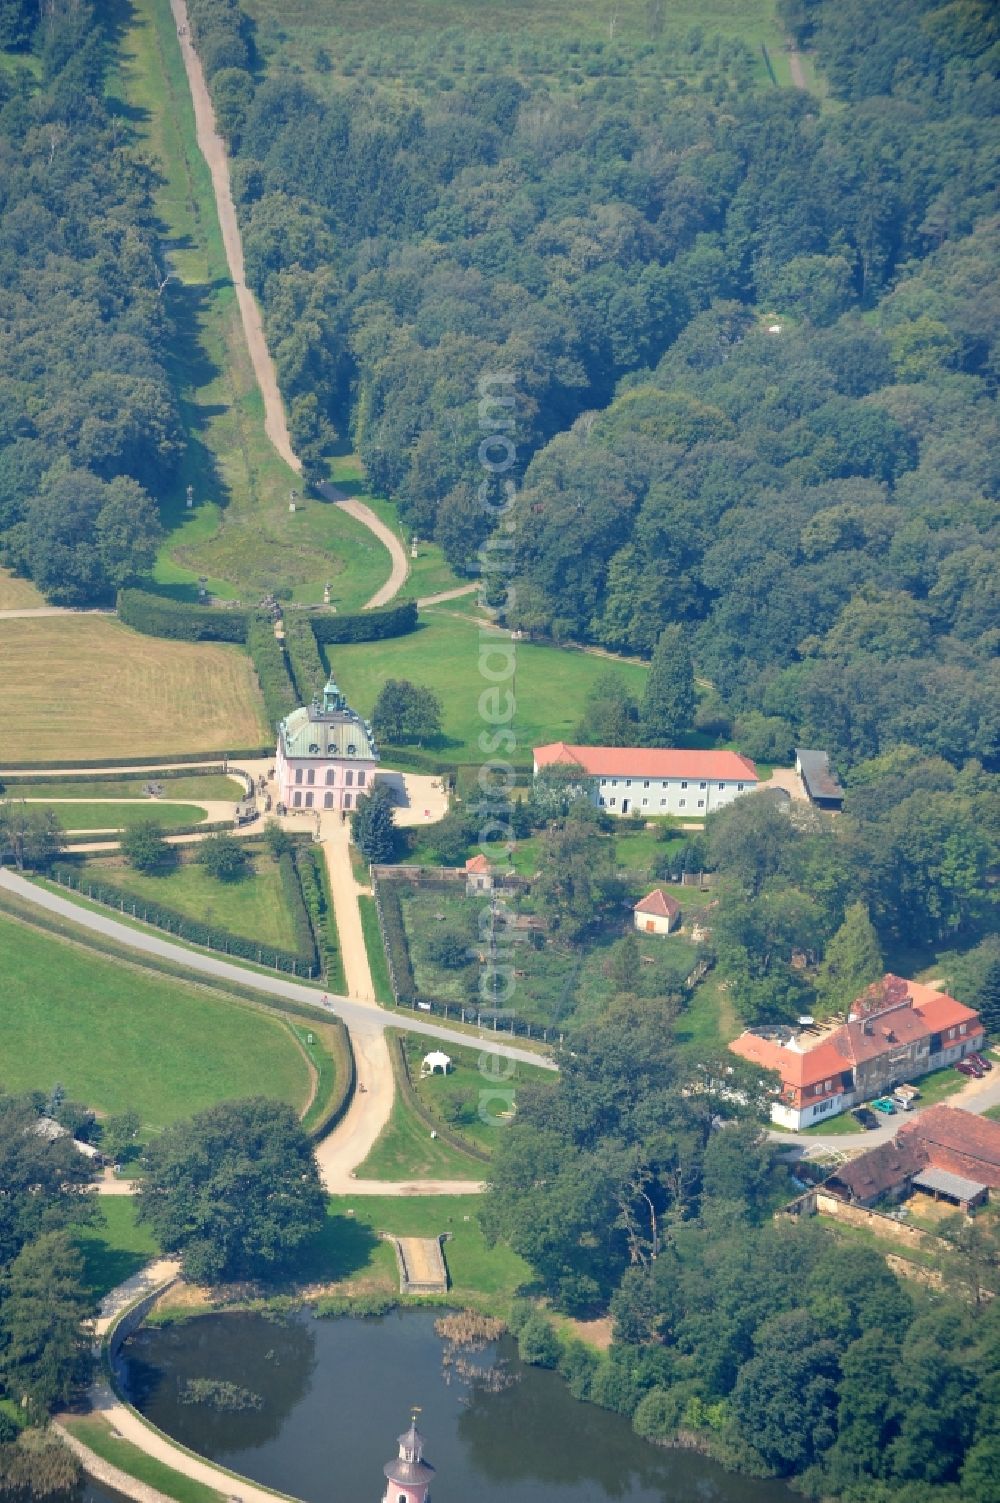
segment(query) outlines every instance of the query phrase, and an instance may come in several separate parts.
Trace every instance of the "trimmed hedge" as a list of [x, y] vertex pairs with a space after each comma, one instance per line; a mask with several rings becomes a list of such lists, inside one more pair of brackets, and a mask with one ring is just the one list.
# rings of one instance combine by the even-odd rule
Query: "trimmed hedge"
[[287, 613], [284, 618], [285, 648], [289, 667], [297, 689], [298, 703], [304, 705], [309, 704], [314, 694], [319, 693], [327, 679], [327, 671], [321, 655], [311, 621], [308, 617]]
[[282, 853], [278, 863], [282, 892], [292, 917], [297, 951], [300, 956], [309, 956], [311, 976], [313, 967], [318, 967], [317, 947], [309, 916], [304, 902], [300, 876], [300, 856], [298, 851]]
[[[188, 767], [167, 768], [156, 774], [156, 781], [174, 778], [187, 777], [198, 774], [213, 775], [226, 775], [226, 769], [220, 761], [212, 765], [196, 765]], [[77, 782], [88, 783], [110, 781], [118, 782], [123, 781], [121, 771], [114, 771], [87, 773], [74, 772], [66, 773], [63, 777], [52, 781], [60, 783], [70, 783]], [[33, 775], [17, 773], [2, 780], [4, 786], [16, 786], [20, 784], [34, 784], [38, 781]]]
[[[226, 832], [231, 832], [233, 828], [233, 820], [229, 820], [204, 822], [200, 824], [175, 827], [165, 827], [162, 832], [166, 836], [178, 836]], [[113, 841], [120, 832], [116, 831], [109, 835], [105, 832], [91, 830], [64, 833], [61, 844], [65, 847], [84, 845], [91, 842]]]
[[332, 991], [340, 993], [346, 992], [346, 982], [326, 864], [321, 846], [311, 845], [300, 848], [297, 854], [298, 872], [304, 903], [312, 924], [312, 930], [327, 984]]
[[177, 640], [245, 643], [251, 618], [249, 611], [238, 609], [222, 609], [176, 601], [137, 589], [125, 589], [118, 591], [117, 612], [121, 621], [144, 634]]
[[256, 617], [249, 626], [246, 643], [260, 686], [268, 722], [273, 726], [286, 717], [299, 703], [289, 671], [286, 655], [281, 643], [275, 638], [273, 621]]
[[411, 601], [388, 606], [370, 611], [351, 614], [322, 613], [310, 617], [317, 642], [323, 645], [365, 642], [408, 634], [416, 629], [418, 623], [416, 602]]
[[[72, 767], [88, 774], [86, 779], [90, 780], [90, 770], [120, 769], [112, 775], [119, 778], [120, 770], [135, 768], [142, 772], [156, 773], [157, 777], [171, 775], [170, 770], [161, 768], [164, 762], [185, 764], [176, 771], [176, 776], [185, 776], [214, 753], [195, 752], [189, 753], [166, 754], [156, 758], [127, 757], [102, 759], [90, 761], [74, 758]], [[254, 759], [273, 756], [274, 746], [270, 744], [235, 749], [226, 754], [231, 761], [237, 758]], [[59, 761], [42, 760], [38, 761], [18, 761], [18, 772], [49, 771], [60, 770], [66, 765], [64, 760]]]
[[83, 879], [78, 871], [66, 866], [52, 866], [49, 874], [53, 880], [99, 903], [109, 906], [171, 934], [184, 941], [278, 970], [311, 977], [317, 965], [310, 937], [308, 948], [304, 953], [294, 953], [274, 946], [262, 945], [250, 939], [192, 919], [162, 905], [142, 900], [110, 883]]

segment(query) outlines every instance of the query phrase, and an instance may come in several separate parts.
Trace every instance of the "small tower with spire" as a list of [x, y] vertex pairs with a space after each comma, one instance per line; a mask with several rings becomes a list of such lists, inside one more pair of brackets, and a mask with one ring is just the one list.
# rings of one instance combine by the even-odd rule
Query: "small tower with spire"
[[399, 1437], [399, 1453], [397, 1458], [387, 1463], [384, 1468], [387, 1484], [383, 1503], [430, 1503], [430, 1485], [435, 1470], [423, 1457], [424, 1440], [416, 1428], [416, 1411], [413, 1412], [409, 1429]]

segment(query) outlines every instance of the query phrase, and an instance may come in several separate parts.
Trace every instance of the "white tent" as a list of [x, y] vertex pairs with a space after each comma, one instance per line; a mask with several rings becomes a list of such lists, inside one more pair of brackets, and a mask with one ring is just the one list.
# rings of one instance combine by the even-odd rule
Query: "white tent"
[[422, 1074], [428, 1074], [438, 1073], [447, 1074], [452, 1068], [452, 1059], [444, 1052], [435, 1050], [429, 1053], [424, 1057], [422, 1064]]

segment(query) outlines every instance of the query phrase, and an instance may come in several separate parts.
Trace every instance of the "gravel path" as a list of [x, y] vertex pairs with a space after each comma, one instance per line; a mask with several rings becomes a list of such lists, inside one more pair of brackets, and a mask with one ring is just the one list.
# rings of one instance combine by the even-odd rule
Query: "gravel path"
[[75, 904], [57, 894], [40, 887], [10, 869], [1, 868], [0, 886], [21, 900], [104, 935], [123, 946], [166, 959], [189, 970], [231, 981], [259, 992], [325, 1009], [343, 1019], [354, 1037], [381, 1033], [387, 1026], [432, 1037], [454, 1045], [475, 1046], [485, 1053], [498, 1055], [543, 1068], [557, 1069], [545, 1056], [491, 1034], [475, 1035], [441, 1024], [346, 997], [322, 994], [317, 988], [279, 976], [247, 969], [229, 960], [181, 947], [145, 930], [135, 929]]
[[242, 244], [231, 189], [226, 145], [215, 127], [214, 115], [201, 63], [191, 39], [185, 0], [170, 0], [194, 108], [197, 142], [210, 171], [222, 236], [249, 352], [264, 404], [266, 433], [282, 459], [296, 472], [301, 471], [301, 462], [293, 451], [275, 369], [265, 338], [260, 312], [253, 294], [246, 285]]
[[[301, 472], [301, 461], [293, 450], [275, 369], [263, 329], [261, 315], [255, 297], [246, 284], [242, 243], [232, 194], [226, 145], [215, 127], [214, 114], [201, 63], [191, 39], [185, 0], [171, 0], [171, 8], [178, 29], [180, 45], [194, 107], [197, 141], [210, 171], [223, 241], [236, 294], [249, 353], [264, 404], [266, 434], [281, 457], [295, 472]], [[368, 610], [389, 603], [398, 593], [409, 573], [409, 561], [401, 541], [370, 507], [327, 484], [319, 487], [320, 492], [369, 529], [389, 551], [391, 563], [390, 577], [365, 605]]]

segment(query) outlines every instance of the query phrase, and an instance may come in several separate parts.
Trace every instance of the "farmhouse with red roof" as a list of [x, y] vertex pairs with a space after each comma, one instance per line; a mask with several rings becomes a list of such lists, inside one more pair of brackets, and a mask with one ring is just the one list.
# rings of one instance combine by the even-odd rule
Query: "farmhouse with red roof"
[[774, 1122], [797, 1131], [885, 1093], [895, 1085], [943, 1067], [984, 1046], [984, 1030], [977, 1013], [951, 997], [924, 985], [888, 974], [859, 997], [849, 1011], [847, 1022], [821, 1033], [813, 1027], [767, 1026], [746, 1031], [728, 1046], [743, 1058], [778, 1073], [781, 1083], [770, 1113]]
[[590, 787], [592, 801], [612, 814], [670, 815], [700, 818], [732, 802], [737, 797], [758, 787], [759, 778], [753, 761], [732, 751], [629, 748], [582, 746], [558, 742], [534, 749], [534, 772], [536, 776], [543, 768], [560, 765], [578, 768]]

